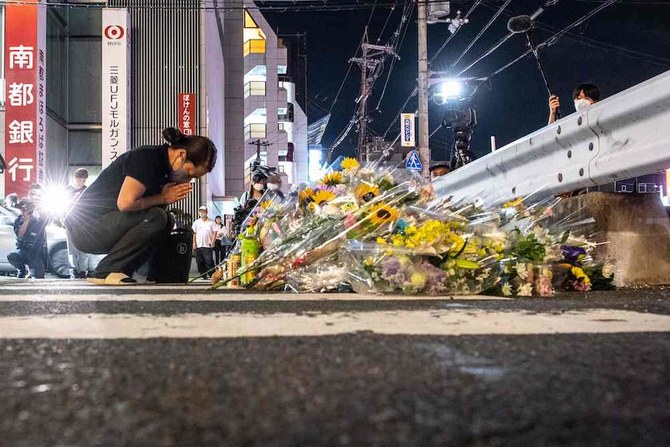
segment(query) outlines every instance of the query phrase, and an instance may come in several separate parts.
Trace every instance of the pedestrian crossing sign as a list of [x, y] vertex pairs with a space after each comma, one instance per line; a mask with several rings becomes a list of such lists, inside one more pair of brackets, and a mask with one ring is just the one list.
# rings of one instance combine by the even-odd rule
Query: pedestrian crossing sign
[[417, 151], [412, 151], [406, 161], [406, 169], [409, 170], [421, 171], [423, 168], [423, 166], [421, 162]]

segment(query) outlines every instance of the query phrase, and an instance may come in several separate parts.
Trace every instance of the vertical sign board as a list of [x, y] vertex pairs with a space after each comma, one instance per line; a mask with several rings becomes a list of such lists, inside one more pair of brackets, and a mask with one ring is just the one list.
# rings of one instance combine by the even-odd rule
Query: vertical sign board
[[130, 65], [130, 21], [127, 9], [118, 9], [104, 8], [102, 12], [102, 169], [106, 168], [121, 154], [129, 150], [130, 140], [129, 136], [130, 122], [130, 83], [129, 69]]
[[46, 34], [46, 4], [33, 0], [27, 0], [20, 4], [5, 4], [6, 11], [5, 54], [6, 91], [5, 128], [5, 158], [7, 165], [5, 176], [5, 194], [16, 193], [20, 196], [27, 195], [30, 185], [35, 182], [44, 183], [45, 179], [46, 145], [46, 50], [45, 46]]
[[179, 93], [178, 98], [178, 107], [179, 113], [178, 117], [179, 129], [183, 135], [195, 135], [195, 129], [196, 117], [195, 112], [195, 93]]
[[415, 147], [415, 114], [411, 113], [402, 113], [400, 121], [401, 123], [401, 147]]

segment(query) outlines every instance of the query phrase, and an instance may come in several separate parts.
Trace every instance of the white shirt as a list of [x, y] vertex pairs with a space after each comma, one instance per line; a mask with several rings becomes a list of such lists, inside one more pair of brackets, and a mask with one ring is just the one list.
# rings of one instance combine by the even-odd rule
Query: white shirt
[[216, 231], [214, 226], [215, 222], [209, 218], [206, 222], [199, 218], [193, 224], [192, 228], [195, 234], [196, 246], [198, 248], [212, 248], [213, 234]]

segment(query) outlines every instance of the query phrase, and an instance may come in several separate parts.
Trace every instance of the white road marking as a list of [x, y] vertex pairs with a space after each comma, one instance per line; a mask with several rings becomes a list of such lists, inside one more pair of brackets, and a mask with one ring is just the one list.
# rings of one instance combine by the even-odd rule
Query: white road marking
[[[44, 293], [43, 289], [32, 295], [21, 294], [11, 295], [0, 295], [0, 302], [80, 302], [84, 301], [105, 302], [111, 301], [118, 302], [139, 301], [146, 302], [207, 301], [228, 302], [251, 301], [275, 301], [279, 302], [296, 301], [382, 301], [403, 300], [407, 301], [422, 300], [431, 300], [438, 301], [451, 300], [452, 296], [422, 296], [387, 295], [341, 294], [304, 294], [282, 293], [273, 294], [253, 293], [233, 293], [229, 292], [215, 293], [203, 293], [203, 290], [194, 289], [182, 294], [169, 293], [169, 291], [159, 294], [148, 294], [133, 287], [133, 293], [115, 294], [74, 294]], [[453, 296], [454, 300], [509, 300], [509, 298], [479, 295], [471, 295], [467, 296]]]
[[403, 335], [502, 335], [670, 332], [670, 316], [617, 310], [596, 309], [582, 312], [567, 312], [559, 314], [542, 314], [522, 312], [491, 312], [480, 310], [453, 310], [370, 312], [279, 314], [186, 314], [171, 316], [160, 316], [121, 314], [84, 314], [41, 316], [0, 317], [0, 338], [9, 339], [41, 338], [50, 339], [123, 339], [170, 338], [205, 338], [321, 336], [368, 331], [380, 334]]

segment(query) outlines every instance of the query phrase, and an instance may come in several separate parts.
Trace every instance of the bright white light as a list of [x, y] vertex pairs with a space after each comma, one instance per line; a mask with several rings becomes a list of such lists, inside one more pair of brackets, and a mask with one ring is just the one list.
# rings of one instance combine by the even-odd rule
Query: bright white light
[[323, 173], [321, 168], [322, 160], [322, 153], [321, 149], [309, 149], [308, 172], [308, 176], [310, 181], [315, 181], [322, 177]]
[[463, 92], [463, 85], [461, 82], [454, 80], [450, 80], [445, 82], [441, 85], [441, 93], [444, 98], [457, 98], [461, 96]]
[[59, 217], [64, 217], [70, 209], [72, 202], [72, 198], [64, 186], [60, 185], [50, 185], [43, 188], [40, 203], [40, 209], [50, 216]]

